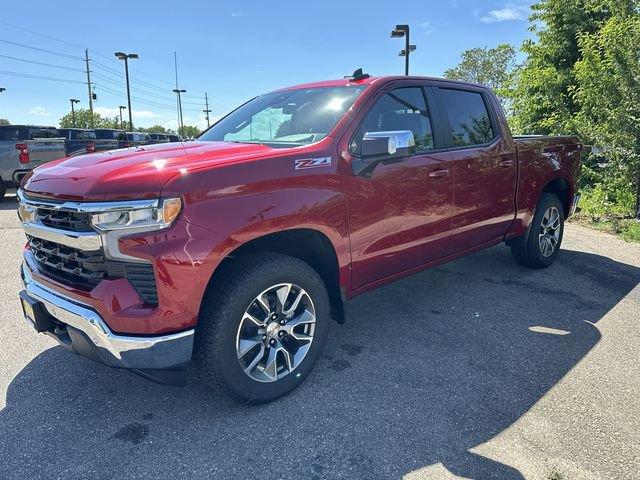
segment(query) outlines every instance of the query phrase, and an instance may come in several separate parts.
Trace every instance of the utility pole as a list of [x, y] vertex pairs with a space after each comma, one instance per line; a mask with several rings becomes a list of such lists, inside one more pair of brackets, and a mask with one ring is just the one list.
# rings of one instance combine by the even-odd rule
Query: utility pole
[[210, 126], [210, 119], [209, 115], [211, 112], [208, 105], [208, 96], [206, 91], [205, 94], [205, 103], [206, 105], [205, 110], [202, 111], [206, 114], [207, 125], [208, 129]]
[[410, 29], [409, 25], [402, 24], [400, 25], [396, 25], [394, 30], [390, 33], [392, 38], [405, 38], [405, 48], [399, 54], [399, 56], [405, 56], [405, 75], [408, 76], [409, 74], [409, 59], [410, 53], [416, 50], [416, 45], [410, 45]]
[[126, 87], [127, 89], [128, 110], [129, 118], [129, 125], [130, 131], [133, 131], [132, 114], [131, 104], [130, 87], [129, 81], [128, 60], [131, 59], [138, 59], [139, 55], [134, 53], [128, 54], [121, 52], [115, 52], [115, 56], [120, 60], [124, 60], [125, 64]]
[[124, 130], [123, 122], [122, 111], [123, 109], [127, 109], [127, 107], [125, 106], [119, 106], [120, 121], [121, 129]]
[[88, 49], [85, 49], [85, 56], [86, 70], [87, 78], [88, 94], [90, 117], [90, 127], [92, 128], [94, 127], [93, 104], [91, 85], [91, 81], [89, 63]]
[[181, 134], [184, 134], [184, 130], [183, 119], [181, 101], [181, 95], [182, 93], [186, 93], [186, 90], [177, 88], [172, 91], [177, 94], [178, 109]]
[[75, 104], [80, 102], [80, 100], [72, 98], [73, 99], [70, 99], [71, 104], [72, 118], [72, 124], [74, 128], [78, 125], [76, 125], [76, 121], [74, 105]]

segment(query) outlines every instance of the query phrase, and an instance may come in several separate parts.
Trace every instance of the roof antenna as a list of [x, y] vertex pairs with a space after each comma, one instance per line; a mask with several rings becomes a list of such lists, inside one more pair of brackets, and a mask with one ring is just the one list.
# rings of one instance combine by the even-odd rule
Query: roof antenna
[[345, 78], [352, 82], [363, 80], [370, 78], [370, 74], [363, 73], [363, 69], [361, 68], [356, 69], [351, 76], [345, 76]]

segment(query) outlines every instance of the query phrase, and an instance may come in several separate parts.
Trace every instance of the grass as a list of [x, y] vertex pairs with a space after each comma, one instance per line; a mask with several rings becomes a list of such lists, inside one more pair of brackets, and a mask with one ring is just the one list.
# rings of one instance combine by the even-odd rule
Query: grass
[[628, 242], [640, 243], [640, 221], [632, 219], [611, 217], [609, 218], [591, 218], [581, 214], [577, 214], [574, 218], [575, 222], [584, 226], [620, 236], [623, 239]]

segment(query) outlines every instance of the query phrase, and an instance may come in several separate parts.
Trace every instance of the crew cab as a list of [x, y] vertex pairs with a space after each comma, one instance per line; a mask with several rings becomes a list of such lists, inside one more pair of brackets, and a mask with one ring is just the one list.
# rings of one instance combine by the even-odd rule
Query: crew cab
[[565, 221], [576, 209], [581, 146], [575, 137], [512, 137], [496, 95], [481, 85], [423, 77], [371, 77], [358, 71], [350, 78], [290, 87], [256, 97], [224, 117], [193, 142], [143, 146], [56, 161], [40, 167], [22, 182], [19, 211], [28, 241], [24, 250], [22, 302], [25, 316], [36, 330], [56, 338], [66, 348], [110, 366], [129, 369], [150, 379], [178, 385], [184, 379], [184, 367], [193, 361], [204, 380], [239, 401], [258, 403], [272, 400], [296, 388], [312, 370], [326, 341], [330, 319], [345, 322], [344, 304], [355, 296], [410, 274], [504, 242], [519, 263], [534, 268], [548, 268], [559, 256]]
[[7, 188], [18, 187], [22, 179], [32, 169], [49, 161], [65, 157], [65, 144], [55, 127], [24, 125], [5, 125], [0, 127], [0, 200], [5, 196]]

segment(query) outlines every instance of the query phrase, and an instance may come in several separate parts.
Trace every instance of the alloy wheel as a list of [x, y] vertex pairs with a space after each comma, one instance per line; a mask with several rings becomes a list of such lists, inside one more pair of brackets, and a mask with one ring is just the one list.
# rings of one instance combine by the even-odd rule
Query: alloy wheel
[[539, 236], [539, 243], [540, 251], [545, 258], [552, 256], [556, 250], [560, 239], [561, 227], [561, 219], [559, 210], [554, 206], [547, 209], [542, 219]]
[[316, 319], [315, 309], [312, 299], [304, 289], [297, 285], [288, 282], [270, 287], [258, 295], [250, 304], [241, 319], [236, 337], [236, 350], [238, 360], [246, 375], [259, 382], [274, 382], [293, 372], [305, 358], [312, 344]]

